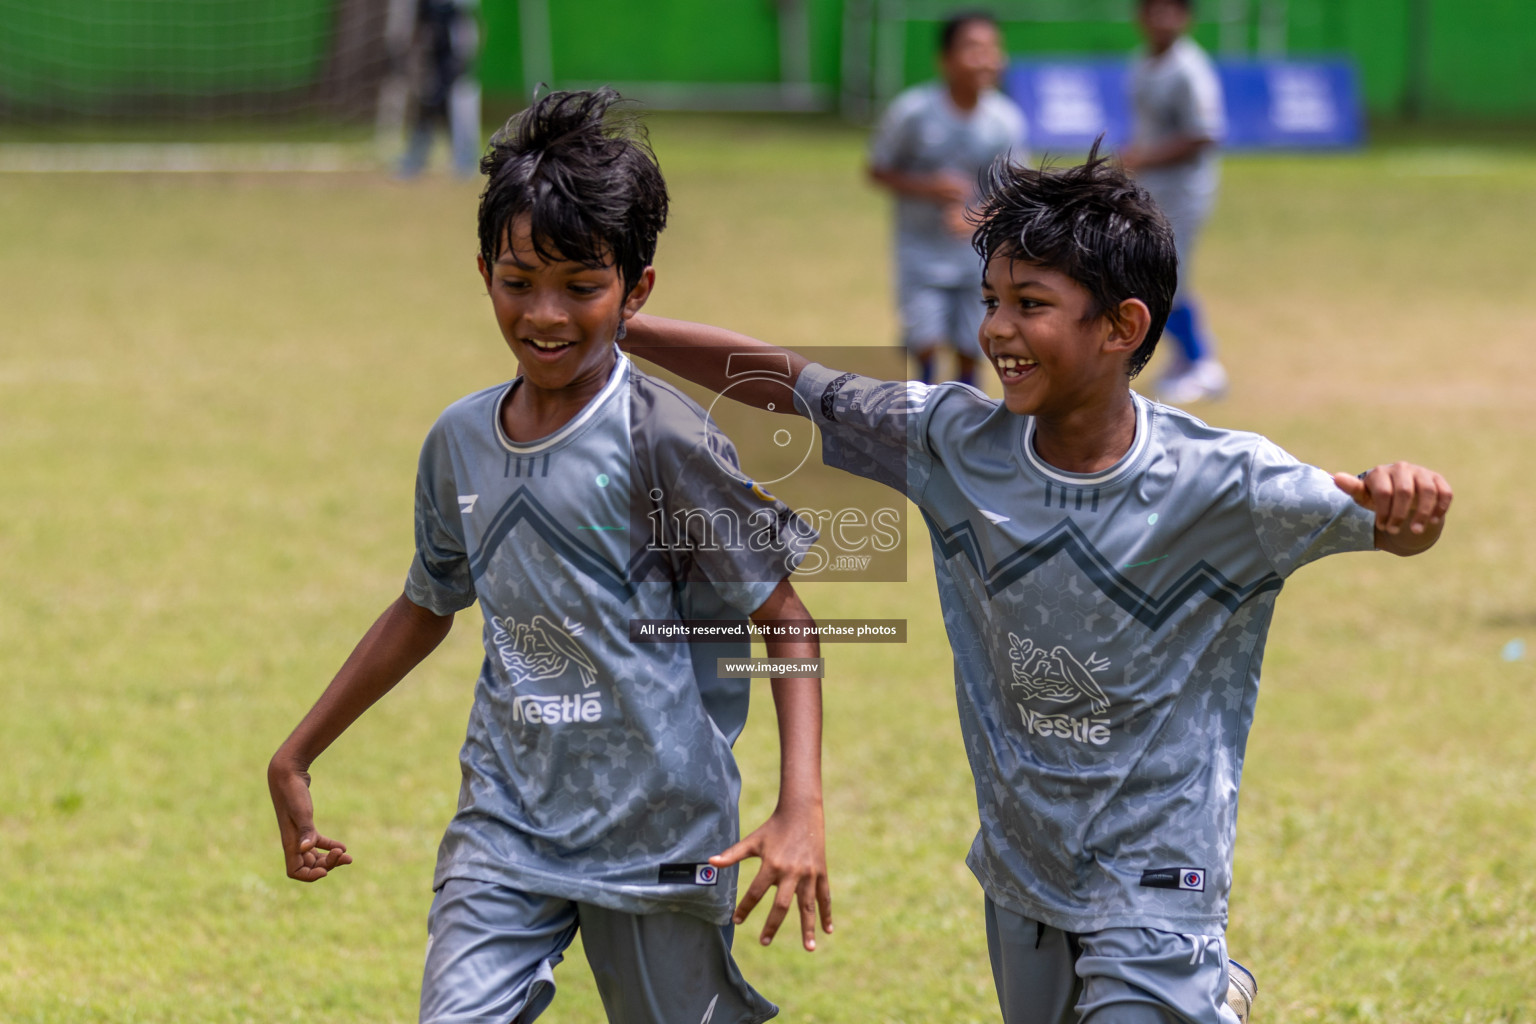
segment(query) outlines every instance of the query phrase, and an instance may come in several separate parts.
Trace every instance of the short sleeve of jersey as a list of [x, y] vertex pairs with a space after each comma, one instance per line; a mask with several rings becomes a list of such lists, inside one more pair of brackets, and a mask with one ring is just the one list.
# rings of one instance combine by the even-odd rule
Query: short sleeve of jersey
[[1282, 577], [1321, 557], [1342, 552], [1374, 549], [1374, 513], [1359, 506], [1338, 488], [1326, 471], [1300, 462], [1269, 441], [1260, 439], [1251, 454], [1249, 481], [1249, 503], [1255, 530], [1266, 557]]
[[692, 563], [692, 571], [710, 582], [721, 600], [746, 616], [760, 608], [781, 580], [792, 574], [818, 536], [816, 529], [741, 471], [735, 447], [719, 430], [708, 429], [699, 435], [658, 438], [651, 443], [670, 449], [657, 452], [671, 482], [663, 490], [665, 519], [689, 533], [682, 545]]
[[900, 169], [910, 158], [912, 126], [920, 110], [923, 98], [921, 90], [914, 89], [900, 94], [891, 103], [881, 118], [871, 138], [869, 149], [869, 161], [871, 166], [883, 170]]
[[424, 443], [419, 460], [415, 499], [415, 556], [406, 579], [405, 595], [412, 602], [439, 615], [450, 615], [474, 603], [476, 596], [459, 513], [459, 497], [443, 424], [439, 420]]
[[1198, 52], [1184, 62], [1183, 86], [1179, 91], [1179, 127], [1184, 134], [1220, 141], [1226, 133], [1226, 126], [1223, 96], [1219, 78], [1210, 60]]
[[934, 454], [928, 440], [931, 427], [943, 418], [941, 408], [951, 393], [965, 390], [959, 385], [931, 386], [909, 381], [884, 381], [849, 373], [840, 373], [815, 363], [803, 368], [796, 383], [797, 395], [822, 433], [822, 453], [825, 464], [889, 486], [917, 501], [931, 476]]

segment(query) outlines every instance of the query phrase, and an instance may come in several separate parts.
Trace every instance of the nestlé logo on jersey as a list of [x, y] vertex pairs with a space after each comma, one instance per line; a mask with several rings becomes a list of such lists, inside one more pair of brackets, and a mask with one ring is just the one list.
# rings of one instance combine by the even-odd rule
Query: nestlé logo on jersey
[[515, 688], [529, 682], [565, 678], [580, 682], [585, 689], [597, 683], [598, 671], [593, 660], [580, 641], [585, 627], [566, 618], [559, 625], [540, 613], [521, 623], [514, 617], [490, 617], [491, 639], [510, 684]]
[[[1110, 740], [1110, 719], [1102, 715], [1109, 709], [1109, 699], [1093, 676], [1109, 669], [1109, 661], [1091, 653], [1086, 660], [1080, 660], [1063, 646], [1057, 645], [1048, 650], [1010, 632], [1011, 687], [1023, 726], [1028, 734], [1097, 746], [1105, 746]], [[1088, 705], [1088, 715], [1053, 712], [1049, 705], [1080, 705]]]
[[525, 695], [514, 698], [512, 705], [512, 722], [534, 725], [562, 723], [593, 723], [601, 720], [603, 708], [597, 692], [546, 696]]

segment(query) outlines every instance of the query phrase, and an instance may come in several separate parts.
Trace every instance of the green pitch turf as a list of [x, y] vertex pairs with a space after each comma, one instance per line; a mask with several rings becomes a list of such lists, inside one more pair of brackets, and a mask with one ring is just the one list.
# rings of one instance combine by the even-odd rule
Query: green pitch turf
[[[0, 837], [0, 1019], [9, 1022], [413, 1021], [432, 861], [458, 786], [456, 757], [479, 660], [476, 616], [466, 614], [444, 648], [315, 765], [319, 826], [349, 844], [357, 863], [312, 887], [285, 880], [264, 780], [264, 762], [376, 614], [397, 594], [409, 558], [415, 450], [439, 408], [512, 372], [474, 271], [474, 187], [434, 178], [404, 186], [381, 176], [7, 176], [0, 177]], [[1536, 661], [1500, 658], [1512, 638], [1536, 647], [1536, 548], [1530, 540], [1536, 396], [1529, 226], [1536, 222], [1536, 151], [1413, 145], [1346, 156], [1233, 159], [1196, 273], [1234, 381], [1231, 399], [1204, 411], [1212, 422], [1262, 431], [1309, 462], [1350, 471], [1399, 456], [1443, 469], [1459, 494], [1445, 542], [1422, 560], [1353, 554], [1303, 569], [1280, 599], [1245, 779], [1230, 946], [1261, 978], [1256, 1021], [1523, 1022], [1536, 1020], [1536, 883], [1528, 854], [1536, 826]], [[737, 944], [745, 973], [796, 1022], [994, 1021], [996, 1013], [982, 935], [980, 892], [961, 863], [976, 822], [924, 537], [910, 537], [910, 583], [805, 587], [819, 617], [906, 617], [911, 642], [828, 649], [826, 788], [837, 932], [809, 957], [788, 940], [758, 948], [756, 915]], [[653, 135], [676, 199], [651, 311], [709, 320], [800, 346], [882, 343], [892, 338], [885, 203], [862, 182], [856, 130], [781, 121], [658, 119]], [[776, 740], [765, 687], [741, 748], [749, 823], [772, 808]], [[572, 951], [549, 1021], [598, 1022], [602, 1013], [580, 954]]]

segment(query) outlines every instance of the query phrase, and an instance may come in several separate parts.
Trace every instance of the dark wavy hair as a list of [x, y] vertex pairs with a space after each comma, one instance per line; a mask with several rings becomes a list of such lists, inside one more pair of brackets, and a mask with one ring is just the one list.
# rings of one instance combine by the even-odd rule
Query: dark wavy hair
[[1089, 321], [1106, 315], [1127, 298], [1141, 299], [1152, 314], [1147, 336], [1129, 359], [1128, 372], [1134, 378], [1150, 359], [1165, 326], [1177, 284], [1178, 264], [1172, 228], [1149, 194], [1109, 158], [1098, 154], [1102, 136], [1083, 164], [1061, 170], [1017, 165], [1000, 156], [984, 173], [972, 244], [985, 263], [996, 255], [1056, 270], [1081, 285], [1090, 295]]
[[981, 23], [990, 25], [997, 30], [1001, 28], [994, 14], [987, 10], [977, 8], [954, 12], [942, 22], [937, 35], [938, 51], [941, 55], [949, 54], [961, 29], [971, 23]]
[[480, 199], [478, 218], [480, 253], [492, 264], [503, 248], [510, 224], [525, 213], [529, 215], [534, 251], [545, 261], [569, 260], [593, 267], [616, 265], [628, 292], [654, 258], [659, 234], [665, 226], [668, 209], [667, 188], [644, 129], [635, 116], [613, 110], [623, 99], [611, 88], [588, 91], [556, 91], [539, 98], [493, 136], [479, 169], [488, 178]]

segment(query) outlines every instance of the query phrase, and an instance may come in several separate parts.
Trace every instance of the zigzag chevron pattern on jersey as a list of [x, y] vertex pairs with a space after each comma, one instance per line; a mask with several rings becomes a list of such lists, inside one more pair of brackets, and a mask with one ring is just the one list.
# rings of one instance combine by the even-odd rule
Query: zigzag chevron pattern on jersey
[[1160, 628], [1187, 600], [1202, 594], [1235, 612], [1245, 601], [1256, 594], [1280, 589], [1284, 580], [1270, 572], [1246, 586], [1230, 580], [1204, 560], [1199, 561], [1157, 597], [1149, 594], [1117, 571], [1074, 522], [1067, 518], [989, 568], [985, 564], [974, 529], [969, 520], [943, 529], [924, 510], [924, 516], [946, 559], [963, 554], [983, 580], [988, 596], [994, 596], [1056, 555], [1065, 553], [1104, 595], [1150, 629]]

